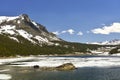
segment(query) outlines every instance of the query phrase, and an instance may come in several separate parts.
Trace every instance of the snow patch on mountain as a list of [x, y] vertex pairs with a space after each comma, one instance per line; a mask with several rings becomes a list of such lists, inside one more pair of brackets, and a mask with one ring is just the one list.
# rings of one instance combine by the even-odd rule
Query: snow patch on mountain
[[10, 37], [9, 38], [18, 42], [20, 41], [17, 39], [18, 38], [12, 37], [8, 36]]
[[[1, 34], [6, 33], [12, 35], [20, 35], [31, 42], [36, 44], [36, 42], [31, 38], [35, 38], [34, 39], [38, 40], [39, 43], [44, 43], [44, 42], [48, 43], [49, 42], [47, 38], [44, 38], [40, 36], [36, 35], [35, 37], [31, 34], [24, 30], [21, 29], [19, 30], [14, 29], [17, 27], [15, 26], [7, 25], [5, 26], [1, 26], [0, 33]], [[9, 38], [17, 41], [18, 43], [19, 41], [17, 38], [13, 37], [9, 37]]]
[[0, 30], [0, 34], [5, 33], [12, 35], [14, 35], [15, 34], [14, 29], [15, 31], [15, 26], [7, 25], [5, 26], [0, 26], [1, 27]]
[[26, 39], [32, 42], [33, 43], [37, 43], [35, 41], [31, 39], [33, 36], [34, 35], [30, 34], [23, 30], [16, 30], [19, 34], [20, 35]]
[[36, 23], [35, 21], [31, 20], [30, 19], [28, 16], [29, 15], [23, 14], [19, 16], [10, 17], [2, 16], [0, 18], [0, 34], [6, 34], [10, 35], [8, 36], [9, 38], [14, 40], [18, 42], [20, 41], [15, 37], [17, 36], [21, 36], [29, 41], [34, 44], [38, 44], [38, 42], [41, 46], [42, 43], [48, 43], [46, 44], [50, 45], [54, 43], [50, 41], [58, 41], [62, 40], [60, 39], [53, 34], [49, 32], [48, 32], [46, 28], [40, 24]]
[[104, 45], [119, 45], [120, 44], [120, 40], [118, 39], [113, 39], [115, 40], [101, 42], [96, 42], [88, 43], [86, 44], [91, 44]]
[[0, 16], [0, 23], [6, 21], [14, 20], [15, 19], [19, 18], [19, 16], [10, 17], [4, 16]]
[[32, 21], [33, 25], [34, 24], [38, 29], [39, 27], [36, 22]]
[[19, 25], [21, 23], [19, 19], [17, 22]]
[[38, 40], [40, 44], [42, 40], [44, 42], [49, 42], [47, 38], [43, 38], [40, 36], [35, 36], [34, 38]]

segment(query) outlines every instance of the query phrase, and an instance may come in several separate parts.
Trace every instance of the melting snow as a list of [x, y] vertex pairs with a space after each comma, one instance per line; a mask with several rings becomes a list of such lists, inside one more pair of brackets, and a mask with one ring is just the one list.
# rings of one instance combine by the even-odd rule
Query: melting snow
[[41, 67], [55, 67], [65, 63], [72, 63], [77, 67], [105, 67], [116, 66], [120, 66], [120, 57], [114, 57], [112, 56], [108, 57], [82, 57], [84, 58], [80, 57], [33, 57], [28, 59], [32, 59], [36, 61], [27, 62], [23, 61], [27, 59], [22, 58], [24, 59], [20, 59], [18, 58], [14, 59], [0, 60], [1, 64], [2, 64], [8, 61], [9, 62], [15, 61], [19, 61], [21, 60], [24, 62], [17, 62], [14, 64], [18, 63], [16, 64], [22, 64], [20, 65], [11, 65], [14, 66], [22, 66], [20, 67], [24, 66], [23, 67], [27, 66], [31, 66], [38, 65]]
[[15, 29], [15, 26], [7, 25], [5, 26], [1, 26], [1, 29], [6, 30]]
[[33, 35], [28, 33], [25, 31], [21, 29], [22, 30], [16, 30], [19, 34], [20, 35], [26, 39], [32, 42], [33, 43], [37, 43], [31, 39], [33, 36]]
[[104, 45], [116, 45], [120, 44], [120, 40], [112, 40], [114, 41], [110, 41], [98, 42], [87, 43], [87, 44], [91, 44]]
[[16, 38], [14, 37], [9, 37], [9, 38], [14, 40], [18, 42], [20, 41]]
[[33, 25], [34, 24], [38, 29], [39, 27], [36, 22], [32, 21]]
[[44, 38], [43, 38], [40, 36], [35, 36], [34, 38], [38, 40], [40, 44], [42, 40], [43, 43], [44, 42], [48, 42], [48, 39]]
[[[34, 36], [31, 34], [30, 35], [27, 31], [20, 29], [19, 30], [15, 27], [17, 26], [10, 25], [6, 25], [4, 26], [0, 26], [0, 34], [7, 33], [5, 34], [16, 35], [20, 35], [29, 41], [35, 44], [38, 43], [33, 39], [37, 39], [39, 42], [40, 43], [48, 43], [50, 45], [54, 43], [50, 42], [49, 41], [47, 38], [42, 37], [38, 35]], [[22, 16], [8, 17], [4, 16], [0, 16], [0, 23], [4, 22], [5, 21], [9, 21], [14, 20], [18, 18], [24, 19], [24, 17]], [[56, 37], [52, 36], [49, 35], [49, 36], [51, 39], [52, 40], [60, 40]], [[36, 22], [32, 21], [31, 22], [38, 28], [39, 28], [38, 24]], [[12, 39], [17, 41], [18, 42], [19, 42], [17, 38], [13, 37], [9, 37]], [[41, 34], [46, 36], [46, 33], [43, 31]], [[17, 22], [17, 24], [20, 24], [21, 23], [19, 19]]]
[[17, 23], [20, 24], [20, 20], [18, 20]]
[[3, 69], [5, 70], [0, 70], [0, 72], [3, 72], [10, 71], [10, 69]]
[[0, 31], [0, 33], [7, 33], [11, 35], [14, 35], [16, 33], [14, 32], [15, 26], [7, 25], [5, 26], [1, 26]]
[[19, 18], [19, 16], [12, 17], [0, 16], [0, 23], [5, 22], [3, 21], [8, 21], [13, 20]]
[[[47, 42], [48, 43], [49, 42], [47, 38], [43, 38], [43, 37], [36, 35], [38, 36], [33, 37], [33, 35], [28, 33], [27, 31], [21, 29], [19, 30], [14, 29], [17, 27], [15, 26], [7, 25], [5, 26], [1, 26], [0, 30], [0, 34], [5, 33], [12, 35], [20, 35], [26, 39], [32, 42], [33, 43], [37, 43], [32, 39], [30, 38], [34, 38], [38, 40], [40, 44], [42, 42]], [[17, 41], [18, 42], [20, 41], [18, 39], [14, 37], [9, 37], [12, 39]]]
[[36, 59], [33, 57], [18, 57], [20, 58], [16, 58], [4, 59], [0, 59], [0, 65], [8, 63], [10, 63], [18, 61], [23, 61], [27, 60]]
[[13, 77], [11, 75], [7, 74], [0, 74], [0, 80], [9, 80]]

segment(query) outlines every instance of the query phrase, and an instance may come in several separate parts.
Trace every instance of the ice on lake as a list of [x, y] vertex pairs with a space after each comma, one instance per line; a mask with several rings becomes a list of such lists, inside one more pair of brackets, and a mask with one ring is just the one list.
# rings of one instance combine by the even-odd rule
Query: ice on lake
[[[77, 67], [107, 67], [112, 66], [110, 67], [115, 66], [120, 66], [120, 57], [109, 56], [105, 56], [91, 57], [80, 57], [82, 56], [78, 57], [43, 57], [39, 56], [41, 57], [33, 57], [27, 58], [17, 59], [19, 58], [11, 60], [11, 66], [16, 66], [27, 67], [31, 66], [38, 65], [41, 67], [55, 67], [65, 63], [72, 63]], [[3, 62], [6, 63], [4, 62], [8, 60], [8, 59]], [[29, 61], [30, 60], [32, 61]], [[1, 63], [2, 65], [2, 62]]]

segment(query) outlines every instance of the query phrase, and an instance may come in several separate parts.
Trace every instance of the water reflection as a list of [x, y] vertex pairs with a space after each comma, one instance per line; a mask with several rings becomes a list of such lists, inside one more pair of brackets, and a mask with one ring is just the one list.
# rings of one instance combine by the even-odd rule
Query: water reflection
[[[6, 67], [10, 69], [10, 71], [4, 72], [2, 73], [7, 74], [9, 74], [13, 77], [12, 78], [11, 80], [120, 80], [120, 68], [118, 67], [101, 68], [95, 67], [90, 67], [80, 68], [76, 70], [70, 71], [42, 71], [38, 69], [27, 68], [13, 67]], [[5, 70], [5, 67], [4, 68]]]

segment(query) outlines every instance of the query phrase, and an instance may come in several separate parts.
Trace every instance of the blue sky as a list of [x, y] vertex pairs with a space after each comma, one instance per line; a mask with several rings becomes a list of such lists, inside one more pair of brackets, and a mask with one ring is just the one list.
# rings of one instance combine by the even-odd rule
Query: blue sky
[[0, 16], [14, 16], [19, 15], [24, 13], [28, 14], [30, 18], [39, 23], [40, 23], [45, 26], [48, 30], [48, 31], [56, 33], [58, 36], [65, 40], [75, 42], [98, 42], [115, 39], [120, 39], [120, 0], [0, 0]]

